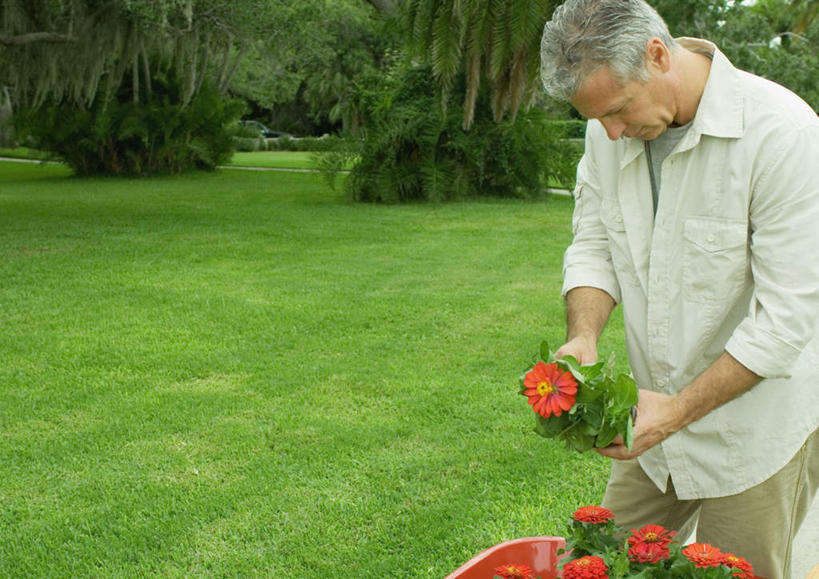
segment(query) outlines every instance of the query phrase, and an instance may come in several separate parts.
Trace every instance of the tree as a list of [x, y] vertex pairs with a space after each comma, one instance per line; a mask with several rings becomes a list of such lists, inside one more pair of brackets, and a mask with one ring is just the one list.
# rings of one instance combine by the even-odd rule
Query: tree
[[548, 122], [541, 108], [522, 110], [515, 120], [507, 119], [495, 122], [489, 105], [490, 91], [485, 87], [480, 89], [471, 130], [464, 129], [458, 105], [466, 90], [464, 79], [458, 79], [449, 94], [450, 102], [446, 109], [435, 105], [437, 97], [431, 68], [398, 61], [386, 75], [370, 78], [361, 95], [362, 126], [356, 136], [347, 138], [345, 151], [323, 156], [324, 166], [333, 178], [341, 169], [352, 168], [345, 182], [353, 200], [373, 202], [442, 201], [486, 196], [530, 198], [539, 196], [548, 182], [566, 183], [572, 179], [580, 151], [562, 138], [562, 129]]
[[540, 96], [539, 67], [540, 60], [539, 51], [542, 29], [557, 4], [551, 0], [407, 0], [407, 31], [410, 49], [429, 62], [440, 93], [440, 103], [445, 106], [458, 76], [465, 75], [467, 87], [463, 105], [463, 124], [467, 129], [473, 122], [476, 104], [481, 84], [488, 83], [491, 89], [491, 104], [494, 117], [498, 121], [507, 113], [513, 119], [521, 107], [530, 105]]
[[231, 84], [231, 92], [253, 103], [258, 116], [267, 116], [279, 128], [302, 133], [310, 131], [319, 126], [341, 123], [343, 129], [355, 128], [358, 114], [353, 97], [357, 78], [382, 68], [386, 53], [392, 46], [388, 25], [396, 5], [391, 2], [368, 3], [364, 0], [278, 0], [278, 18], [266, 34], [252, 43]]
[[802, 33], [793, 32], [800, 26], [803, 13], [795, 9], [795, 4], [784, 0], [764, 0], [750, 6], [735, 5], [728, 10], [723, 25], [718, 28], [714, 39], [736, 66], [777, 82], [791, 89], [809, 103], [815, 110], [819, 110], [819, 87], [816, 82], [816, 71], [819, 67], [819, 20], [813, 19]]
[[150, 2], [135, 2], [127, 0], [4, 0], [0, 16], [3, 26], [0, 36], [0, 84], [10, 88], [14, 103], [37, 107], [49, 98], [56, 102], [66, 100], [88, 107], [98, 98], [111, 98], [127, 76], [133, 87], [133, 98], [138, 100], [151, 91], [153, 75], [171, 70], [184, 81], [182, 98], [185, 103], [200, 89], [206, 78], [211, 78], [220, 89], [225, 89], [251, 37], [255, 36], [258, 24], [273, 9], [271, 3], [259, 0], [236, 3], [225, 0], [154, 0]]
[[17, 128], [39, 139], [41, 147], [60, 156], [79, 174], [103, 173], [137, 175], [159, 172], [175, 172], [192, 167], [213, 168], [230, 153], [230, 142], [225, 128], [241, 111], [222, 97], [251, 39], [275, 11], [275, 4], [261, 0], [234, 3], [227, 0], [153, 0], [147, 3], [128, 0], [4, 0], [0, 41], [0, 84], [11, 95]]

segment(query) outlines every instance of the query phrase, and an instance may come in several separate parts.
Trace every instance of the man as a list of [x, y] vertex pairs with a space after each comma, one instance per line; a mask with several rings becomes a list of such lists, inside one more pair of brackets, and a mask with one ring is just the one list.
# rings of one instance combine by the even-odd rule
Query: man
[[819, 136], [819, 119], [809, 106], [785, 88], [734, 68], [714, 44], [698, 39], [672, 39], [662, 18], [642, 0], [568, 0], [545, 27], [542, 43], [542, 76], [548, 93], [568, 101], [588, 119], [585, 155], [579, 164], [573, 222], [574, 239], [565, 256], [563, 289], [567, 305], [568, 337], [557, 356], [573, 355], [583, 364], [597, 360], [596, 342], [613, 308], [622, 301], [629, 361], [640, 391], [632, 452], [619, 441], [599, 453], [615, 459], [603, 503], [628, 529], [653, 522], [677, 530], [683, 540], [696, 528], [697, 539], [750, 560], [757, 574], [769, 578], [789, 578], [791, 542], [819, 486]]

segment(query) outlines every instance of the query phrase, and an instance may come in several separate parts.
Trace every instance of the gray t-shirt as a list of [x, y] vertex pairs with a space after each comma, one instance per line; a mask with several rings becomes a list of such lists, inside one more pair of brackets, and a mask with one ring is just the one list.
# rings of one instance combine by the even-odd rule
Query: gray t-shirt
[[661, 186], [661, 177], [662, 163], [673, 150], [692, 124], [690, 121], [688, 124], [678, 127], [670, 127], [664, 132], [653, 140], [645, 141], [645, 149], [648, 162], [649, 173], [650, 173], [655, 216], [657, 211], [659, 194]]

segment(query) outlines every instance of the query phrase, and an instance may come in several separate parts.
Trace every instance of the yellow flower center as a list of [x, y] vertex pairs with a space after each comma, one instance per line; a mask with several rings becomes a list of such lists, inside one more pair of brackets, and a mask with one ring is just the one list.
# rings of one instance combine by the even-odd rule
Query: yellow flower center
[[659, 539], [659, 535], [653, 532], [649, 532], [645, 534], [645, 540], [648, 542], [655, 542]]
[[554, 391], [554, 387], [551, 383], [547, 381], [542, 381], [544, 382], [539, 382], [537, 386], [537, 390], [540, 395], [544, 397], [550, 395]]
[[592, 563], [590, 559], [583, 558], [576, 561], [576, 565], [581, 566], [588, 566]]

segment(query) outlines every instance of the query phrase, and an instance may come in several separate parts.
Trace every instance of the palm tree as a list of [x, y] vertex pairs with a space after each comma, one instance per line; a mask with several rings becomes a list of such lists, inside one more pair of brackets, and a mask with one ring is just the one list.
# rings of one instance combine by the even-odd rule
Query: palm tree
[[539, 90], [539, 48], [542, 29], [555, 7], [554, 0], [407, 0], [406, 8], [409, 43], [415, 52], [430, 62], [443, 106], [459, 75], [464, 75], [466, 83], [463, 124], [466, 129], [472, 125], [478, 93], [482, 82], [489, 83], [494, 119], [499, 120], [508, 114], [513, 120], [520, 108], [531, 105]]
[[810, 25], [816, 18], [819, 13], [819, 0], [795, 0], [792, 5], [796, 17], [793, 29], [793, 33], [800, 34], [805, 32]]

